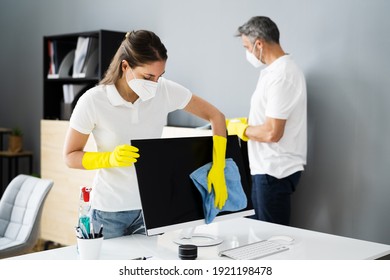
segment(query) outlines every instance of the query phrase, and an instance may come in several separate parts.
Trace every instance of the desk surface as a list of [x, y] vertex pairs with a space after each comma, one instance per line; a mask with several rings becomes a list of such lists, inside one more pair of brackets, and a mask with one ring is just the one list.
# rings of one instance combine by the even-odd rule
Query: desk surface
[[[243, 218], [219, 222], [197, 227], [195, 232], [217, 235], [225, 240], [219, 246], [203, 247], [198, 247], [198, 260], [225, 259], [218, 256], [218, 252], [225, 249], [276, 236], [286, 235], [294, 238], [294, 243], [289, 246], [290, 250], [267, 257], [264, 259], [279, 259], [286, 260], [290, 259], [301, 260], [343, 260], [375, 259], [390, 254], [390, 245], [371, 242], [327, 234], [296, 228], [284, 226]], [[100, 259], [111, 260], [121, 259], [128, 260], [143, 256], [152, 256], [152, 259], [164, 259], [173, 260], [178, 259], [178, 245], [172, 241], [181, 231], [175, 231], [156, 236], [136, 235], [104, 240]], [[78, 259], [76, 245], [19, 256], [12, 259], [37, 260], [55, 259], [60, 260]]]

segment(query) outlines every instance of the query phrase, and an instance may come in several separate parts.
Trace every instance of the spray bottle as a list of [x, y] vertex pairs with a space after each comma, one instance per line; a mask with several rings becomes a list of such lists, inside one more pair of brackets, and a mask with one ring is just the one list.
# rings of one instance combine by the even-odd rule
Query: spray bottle
[[91, 206], [90, 205], [90, 193], [92, 189], [88, 187], [84, 186], [81, 186], [80, 189], [79, 211], [79, 219], [78, 226], [80, 227], [82, 234], [85, 238], [89, 238], [90, 230], [91, 232], [90, 225], [90, 218], [88, 215]]

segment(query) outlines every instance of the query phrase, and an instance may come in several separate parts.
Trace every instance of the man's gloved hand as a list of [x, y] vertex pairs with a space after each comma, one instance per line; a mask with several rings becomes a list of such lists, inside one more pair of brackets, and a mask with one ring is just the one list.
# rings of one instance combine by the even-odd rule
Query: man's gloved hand
[[84, 168], [89, 170], [94, 169], [102, 168], [119, 167], [126, 167], [130, 166], [136, 162], [139, 156], [138, 152], [138, 148], [127, 144], [123, 144], [125, 145], [120, 145], [115, 148], [113, 152], [85, 152], [82, 160], [82, 164]]
[[213, 187], [215, 197], [214, 206], [222, 209], [228, 197], [227, 187], [226, 184], [224, 171], [225, 165], [225, 160], [227, 139], [223, 136], [213, 135], [213, 163], [208, 175], [208, 192], [210, 193]]
[[248, 126], [247, 122], [247, 118], [235, 118], [231, 119], [227, 119], [226, 121], [226, 124], [229, 136], [230, 135], [236, 135], [242, 139], [243, 141], [247, 141], [250, 139], [245, 135], [245, 131]]
[[238, 117], [240, 118], [236, 118], [226, 119], [226, 126], [228, 126], [231, 121], [234, 122], [240, 122], [244, 124], [247, 124], [248, 122], [248, 118], [246, 117]]

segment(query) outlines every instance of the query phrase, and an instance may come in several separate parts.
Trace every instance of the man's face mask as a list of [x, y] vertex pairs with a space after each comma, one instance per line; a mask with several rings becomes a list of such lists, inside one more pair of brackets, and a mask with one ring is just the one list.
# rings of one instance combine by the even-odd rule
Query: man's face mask
[[252, 49], [252, 52], [249, 52], [249, 50], [246, 50], [246, 57], [247, 61], [251, 64], [256, 68], [258, 68], [264, 64], [261, 62], [262, 52], [262, 47], [260, 50], [260, 61], [254, 54], [254, 53], [256, 46], [256, 42], [255, 42]]
[[130, 69], [130, 70], [133, 76], [133, 80], [127, 81], [128, 85], [139, 97], [142, 101], [145, 101], [150, 99], [154, 97], [156, 94], [158, 83], [156, 82], [151, 81], [143, 79], [137, 79], [133, 72], [131, 68]]

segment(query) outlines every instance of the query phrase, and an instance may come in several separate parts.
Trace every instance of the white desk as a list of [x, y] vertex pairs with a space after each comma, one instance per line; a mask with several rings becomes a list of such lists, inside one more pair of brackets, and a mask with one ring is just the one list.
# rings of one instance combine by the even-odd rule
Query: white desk
[[[218, 246], [198, 248], [198, 260], [217, 259], [226, 259], [218, 257], [218, 251], [240, 244], [241, 245], [259, 240], [270, 238], [272, 236], [285, 235], [295, 238], [294, 244], [289, 245], [290, 250], [267, 257], [266, 259], [301, 260], [343, 260], [376, 259], [390, 254], [390, 245], [381, 244], [327, 234], [290, 227], [273, 224], [244, 218], [237, 219], [215, 223], [198, 227], [196, 232], [201, 232], [216, 235], [223, 238], [224, 242]], [[173, 242], [174, 237], [178, 235], [179, 231], [176, 231], [157, 236], [150, 237], [141, 235], [136, 235], [104, 240], [101, 253], [101, 259], [112, 260], [120, 259], [127, 260], [142, 256], [153, 256], [153, 259], [166, 259], [173, 260], [178, 259], [178, 245]], [[61, 260], [78, 259], [77, 250], [75, 245], [66, 247], [14, 257], [13, 259], [30, 260]]]

